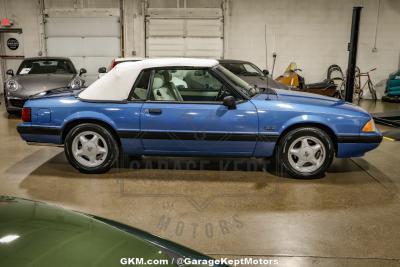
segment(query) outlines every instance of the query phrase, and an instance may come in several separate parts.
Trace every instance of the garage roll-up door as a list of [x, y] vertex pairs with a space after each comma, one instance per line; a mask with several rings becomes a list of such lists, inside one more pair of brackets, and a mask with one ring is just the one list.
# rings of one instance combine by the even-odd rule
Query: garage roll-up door
[[147, 16], [146, 23], [146, 56], [151, 57], [194, 57], [217, 58], [222, 58], [223, 54], [223, 26], [222, 11], [213, 9], [212, 16], [204, 15], [200, 17], [192, 16], [185, 16], [180, 12], [181, 17], [178, 16], [170, 9], [165, 12], [159, 10], [150, 9]]
[[45, 30], [46, 36], [47, 56], [56, 56], [69, 57], [74, 63], [76, 68], [86, 68], [88, 72], [84, 77], [88, 85], [97, 78], [97, 72], [99, 67], [104, 66], [108, 66], [113, 58], [120, 56], [120, 25], [119, 18], [114, 16], [107, 17], [50, 17], [46, 18]]

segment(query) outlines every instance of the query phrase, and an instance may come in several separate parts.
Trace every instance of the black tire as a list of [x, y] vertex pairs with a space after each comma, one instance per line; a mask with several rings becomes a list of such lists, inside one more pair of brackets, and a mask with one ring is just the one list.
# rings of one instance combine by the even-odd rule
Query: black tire
[[[115, 162], [119, 159], [119, 155], [120, 151], [118, 143], [110, 131], [103, 127], [97, 124], [91, 123], [85, 123], [76, 126], [69, 131], [65, 139], [64, 146], [65, 155], [72, 166], [78, 170], [83, 173], [93, 174], [97, 174], [104, 173], [110, 170], [113, 166]], [[73, 155], [72, 151], [72, 147], [73, 141], [75, 137], [85, 131], [91, 131], [96, 133], [100, 135], [105, 141], [107, 145], [108, 149], [105, 160], [99, 166], [93, 167], [89, 167], [84, 165], [77, 161]]]
[[[290, 131], [282, 137], [277, 145], [275, 152], [275, 156], [274, 160], [276, 169], [278, 171], [278, 175], [284, 176], [288, 174], [289, 176], [294, 178], [309, 179], [318, 178], [323, 177], [326, 171], [330, 166], [333, 160], [335, 152], [334, 146], [333, 142], [331, 138], [326, 132], [319, 128], [313, 127], [301, 127]], [[289, 161], [289, 156], [288, 151], [290, 147], [298, 138], [308, 136], [318, 139], [322, 143], [324, 147], [326, 152], [325, 158], [320, 167], [314, 171], [310, 172], [301, 172], [292, 166]]]
[[[344, 80], [344, 75], [342, 70], [339, 65], [335, 64], [334, 64], [330, 66], [329, 65], [327, 72], [327, 79], [330, 80], [337, 78], [341, 78], [339, 79]], [[331, 75], [336, 72], [339, 72], [334, 76], [335, 75]]]

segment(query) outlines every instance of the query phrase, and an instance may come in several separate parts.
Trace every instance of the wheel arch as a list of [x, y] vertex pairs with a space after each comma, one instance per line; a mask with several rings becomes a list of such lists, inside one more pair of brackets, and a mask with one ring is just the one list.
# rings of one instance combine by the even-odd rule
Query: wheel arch
[[292, 124], [284, 129], [279, 136], [278, 140], [277, 140], [276, 144], [280, 144], [279, 143], [284, 136], [289, 132], [293, 130], [298, 128], [311, 127], [318, 128], [322, 130], [328, 134], [331, 138], [332, 141], [334, 145], [335, 153], [337, 153], [338, 149], [338, 141], [337, 136], [332, 128], [323, 123], [319, 122], [299, 122]]
[[105, 128], [110, 131], [110, 132], [113, 136], [121, 148], [121, 141], [118, 134], [116, 130], [110, 123], [100, 119], [90, 118], [77, 118], [67, 122], [62, 128], [61, 142], [64, 144], [66, 136], [68, 135], [69, 131], [73, 129], [76, 126], [80, 124], [87, 123], [91, 123], [99, 125]]

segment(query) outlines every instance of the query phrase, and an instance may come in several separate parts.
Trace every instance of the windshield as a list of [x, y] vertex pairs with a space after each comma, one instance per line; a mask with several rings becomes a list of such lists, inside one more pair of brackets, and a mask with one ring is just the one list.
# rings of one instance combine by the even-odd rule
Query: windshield
[[230, 71], [237, 75], [250, 76], [264, 76], [263, 72], [256, 66], [254, 64], [248, 63], [224, 63], [220, 64], [222, 65]]
[[249, 84], [236, 75], [226, 68], [219, 64], [216, 68], [219, 72], [223, 74], [229, 81], [229, 82], [247, 96], [252, 97], [258, 93], [258, 91]]
[[24, 60], [21, 64], [17, 72], [18, 75], [37, 74], [76, 74], [76, 71], [71, 61], [66, 59], [38, 59], [34, 60]]

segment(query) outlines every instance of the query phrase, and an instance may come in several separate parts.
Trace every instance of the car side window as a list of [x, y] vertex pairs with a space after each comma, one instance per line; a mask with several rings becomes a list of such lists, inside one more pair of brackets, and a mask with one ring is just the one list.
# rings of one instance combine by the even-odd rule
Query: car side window
[[184, 101], [191, 102], [195, 101], [204, 102], [221, 102], [226, 95], [230, 95], [230, 91], [216, 78], [210, 73], [208, 69], [194, 69], [162, 69], [156, 70], [153, 79], [151, 93], [151, 100], [162, 101]]
[[129, 98], [129, 100], [145, 100], [147, 99], [147, 95], [150, 77], [151, 75], [151, 70], [143, 70], [139, 75]]
[[255, 74], [257, 75], [261, 73], [253, 66], [249, 64], [243, 64], [244, 69], [248, 72], [246, 73]]

